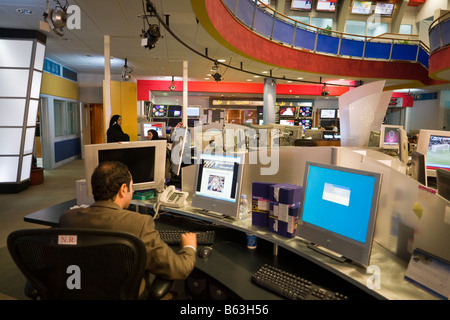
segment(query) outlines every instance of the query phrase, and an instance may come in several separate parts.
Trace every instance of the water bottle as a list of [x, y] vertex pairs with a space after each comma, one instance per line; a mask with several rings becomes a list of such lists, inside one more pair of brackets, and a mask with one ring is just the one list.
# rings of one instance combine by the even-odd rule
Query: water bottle
[[239, 205], [239, 219], [243, 219], [247, 218], [248, 214], [248, 202], [247, 198], [245, 194], [243, 194], [242, 193], [241, 198]]

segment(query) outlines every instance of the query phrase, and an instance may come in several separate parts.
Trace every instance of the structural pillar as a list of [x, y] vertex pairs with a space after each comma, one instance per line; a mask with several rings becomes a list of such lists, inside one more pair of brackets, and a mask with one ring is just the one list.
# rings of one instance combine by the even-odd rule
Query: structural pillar
[[276, 119], [276, 80], [272, 78], [264, 78], [263, 109], [263, 124], [275, 123]]

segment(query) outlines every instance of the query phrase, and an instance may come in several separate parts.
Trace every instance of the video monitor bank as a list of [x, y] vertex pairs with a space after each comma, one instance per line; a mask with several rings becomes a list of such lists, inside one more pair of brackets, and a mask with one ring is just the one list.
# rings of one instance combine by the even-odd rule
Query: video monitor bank
[[310, 242], [312, 248], [320, 250], [320, 246], [353, 261], [365, 266], [369, 265], [369, 261], [372, 243], [381, 179], [382, 174], [348, 168], [310, 162], [306, 162], [303, 192], [302, 210], [296, 235]]
[[243, 171], [245, 160], [245, 153], [226, 153], [215, 154], [203, 153], [199, 155], [195, 178], [194, 191], [192, 201], [192, 206], [203, 209], [202, 213], [215, 215], [216, 212], [218, 217], [228, 216], [226, 217], [237, 218], [242, 182]]

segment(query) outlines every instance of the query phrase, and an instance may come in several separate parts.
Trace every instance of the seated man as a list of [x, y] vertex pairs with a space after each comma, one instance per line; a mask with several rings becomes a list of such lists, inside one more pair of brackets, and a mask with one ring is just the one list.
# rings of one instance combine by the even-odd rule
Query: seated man
[[[87, 208], [78, 208], [66, 211], [61, 215], [59, 223], [61, 228], [84, 228], [105, 229], [128, 232], [138, 236], [144, 243], [147, 253], [146, 271], [165, 279], [182, 280], [188, 277], [195, 265], [197, 242], [196, 234], [192, 233], [183, 234], [181, 238], [181, 248], [177, 253], [163, 241], [155, 228], [154, 219], [150, 216], [127, 210], [133, 196], [132, 177], [125, 164], [114, 161], [106, 161], [99, 164], [92, 175], [91, 183], [95, 203]], [[143, 285], [140, 290], [143, 291]]]

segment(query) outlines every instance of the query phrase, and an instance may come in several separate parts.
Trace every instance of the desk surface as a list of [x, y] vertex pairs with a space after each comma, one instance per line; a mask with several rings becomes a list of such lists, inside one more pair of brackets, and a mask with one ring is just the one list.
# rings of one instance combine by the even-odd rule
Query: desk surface
[[[261, 266], [265, 263], [278, 265], [290, 272], [296, 273], [298, 267], [304, 271], [315, 269], [320, 270], [304, 277], [338, 292], [346, 293], [350, 298], [352, 292], [358, 299], [362, 296], [380, 299], [390, 299], [421, 300], [436, 299], [435, 297], [404, 280], [407, 264], [390, 252], [374, 242], [372, 251], [370, 264], [378, 266], [381, 272], [381, 288], [374, 290], [368, 288], [367, 282], [372, 274], [366, 272], [366, 268], [347, 262], [341, 263], [308, 248], [302, 240], [297, 238], [288, 239], [270, 232], [266, 229], [251, 225], [251, 219], [240, 220], [222, 219], [199, 214], [199, 209], [188, 205], [182, 208], [164, 208], [165, 212], [188, 218], [222, 228], [221, 237], [217, 237], [217, 241], [212, 255], [205, 259], [197, 258], [196, 267], [224, 284], [243, 299], [259, 299], [264, 300], [280, 298], [251, 283], [251, 275]], [[58, 226], [59, 216], [66, 210], [76, 204], [76, 200], [70, 200], [49, 208], [43, 209], [24, 217], [24, 221], [51, 226]], [[245, 233], [249, 231], [257, 235], [259, 239], [257, 250], [247, 249], [245, 245]], [[133, 200], [131, 204], [142, 207], [153, 208], [153, 202]], [[162, 216], [157, 221], [157, 229], [167, 225]], [[179, 223], [168, 223], [173, 228], [182, 228]], [[280, 249], [277, 256], [272, 254], [274, 246]], [[341, 290], [342, 286], [351, 293]], [[338, 287], [334, 288], [329, 283], [333, 283]], [[323, 278], [325, 283], [318, 282]]]

